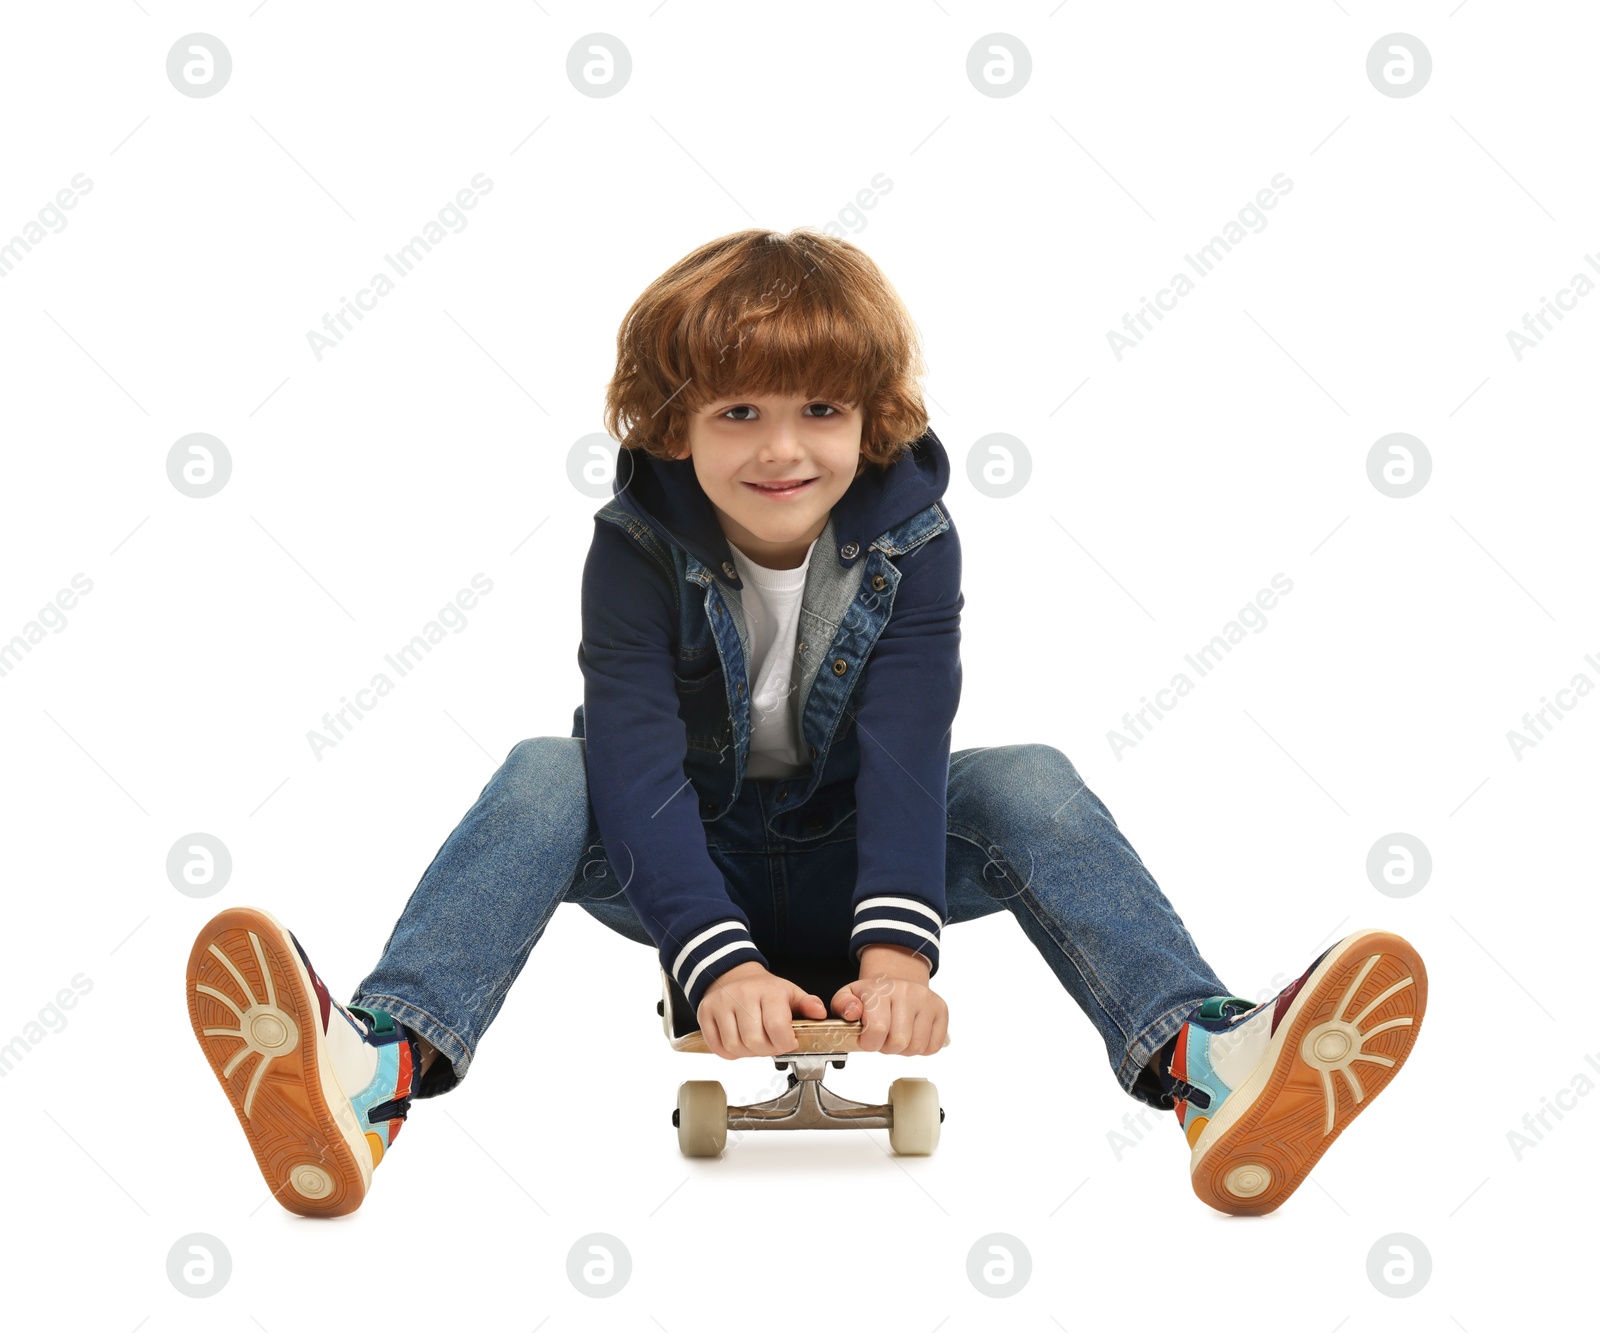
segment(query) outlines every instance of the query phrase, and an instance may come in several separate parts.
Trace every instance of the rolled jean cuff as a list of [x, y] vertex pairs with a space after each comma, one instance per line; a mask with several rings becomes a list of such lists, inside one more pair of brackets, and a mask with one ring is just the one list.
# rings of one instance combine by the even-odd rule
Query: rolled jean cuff
[[394, 996], [361, 994], [351, 999], [350, 1004], [387, 1012], [397, 1021], [434, 1046], [443, 1058], [434, 1060], [423, 1077], [415, 1095], [419, 1099], [437, 1096], [450, 1091], [465, 1077], [472, 1060], [472, 1053], [458, 1036], [426, 1012]]
[[1150, 1060], [1163, 1045], [1175, 1035], [1195, 1010], [1209, 996], [1203, 995], [1171, 1008], [1149, 1025], [1126, 1054], [1115, 1073], [1123, 1091], [1135, 1097], [1134, 1086]]

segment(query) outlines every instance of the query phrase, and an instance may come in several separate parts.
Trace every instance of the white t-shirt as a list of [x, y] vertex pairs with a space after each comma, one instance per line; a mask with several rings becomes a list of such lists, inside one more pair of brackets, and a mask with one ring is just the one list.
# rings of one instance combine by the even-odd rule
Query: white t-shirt
[[743, 585], [740, 598], [750, 640], [750, 658], [746, 674], [751, 682], [751, 739], [746, 775], [752, 778], [781, 778], [803, 775], [810, 767], [804, 746], [798, 710], [799, 688], [794, 669], [800, 612], [809, 561], [816, 544], [815, 538], [798, 568], [778, 570], [758, 565], [729, 543]]

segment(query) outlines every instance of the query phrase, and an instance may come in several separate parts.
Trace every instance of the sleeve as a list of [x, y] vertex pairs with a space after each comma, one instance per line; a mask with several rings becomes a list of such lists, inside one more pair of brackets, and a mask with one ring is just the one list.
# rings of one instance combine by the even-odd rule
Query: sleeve
[[938, 971], [940, 932], [945, 916], [946, 793], [952, 728], [961, 693], [960, 616], [963, 606], [960, 540], [952, 522], [947, 531], [928, 540], [904, 557], [890, 616], [868, 659], [855, 718], [860, 754], [857, 782], [857, 874], [850, 956], [859, 962], [859, 951], [868, 944], [893, 944], [914, 949], [928, 958], [931, 976]]
[[696, 1011], [712, 981], [733, 967], [747, 961], [768, 962], [752, 941], [748, 918], [730, 897], [721, 872], [709, 855], [696, 792], [686, 774], [687, 740], [673, 677], [676, 612], [671, 586], [632, 537], [607, 521], [599, 518], [581, 579], [582, 635], [579, 658], [584, 684], [585, 742], [589, 796], [609, 862], [623, 884], [624, 895], [657, 946], [662, 966], [677, 982]]

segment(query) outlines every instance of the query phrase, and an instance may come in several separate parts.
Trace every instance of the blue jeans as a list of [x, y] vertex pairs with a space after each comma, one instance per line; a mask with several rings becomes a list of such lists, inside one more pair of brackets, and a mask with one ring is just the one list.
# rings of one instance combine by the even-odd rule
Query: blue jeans
[[[1063, 753], [1043, 743], [956, 750], [947, 773], [946, 923], [960, 923], [1007, 909], [1101, 1036], [1122, 1089], [1147, 1102], [1158, 1092], [1144, 1066], [1202, 999], [1230, 993], [1199, 954], [1183, 923], [1108, 812]], [[519, 742], [439, 850], [400, 915], [375, 968], [361, 983], [349, 1002], [385, 1010], [440, 1050], [416, 1095], [427, 1098], [448, 1091], [465, 1077], [483, 1035], [560, 904], [576, 903], [613, 930], [651, 949], [654, 969], [654, 944], [625, 897], [603, 846], [588, 798], [585, 742], [579, 737], [540, 737]], [[834, 823], [841, 794], [821, 787], [806, 805], [784, 815], [773, 834], [763, 827], [782, 779], [748, 779], [733, 810], [707, 827], [707, 847], [759, 945], [809, 957], [846, 952], [855, 868], [855, 813]], [[944, 966], [959, 965], [959, 952], [946, 949]]]

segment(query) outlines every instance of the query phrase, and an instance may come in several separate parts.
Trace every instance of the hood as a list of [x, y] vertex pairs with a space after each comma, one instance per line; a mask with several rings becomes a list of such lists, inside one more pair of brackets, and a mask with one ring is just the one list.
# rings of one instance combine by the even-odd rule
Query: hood
[[[725, 564], [731, 565], [731, 548], [717, 521], [715, 509], [698, 482], [692, 459], [662, 460], [637, 449], [619, 449], [613, 488], [614, 501], [628, 512], [720, 574]], [[944, 496], [950, 473], [949, 455], [931, 427], [887, 470], [871, 467], [855, 480], [831, 510], [836, 544], [833, 557], [847, 568], [863, 555], [873, 540]], [[840, 551], [854, 542], [855, 555], [847, 559]], [[736, 575], [726, 580], [735, 588], [742, 586]]]

